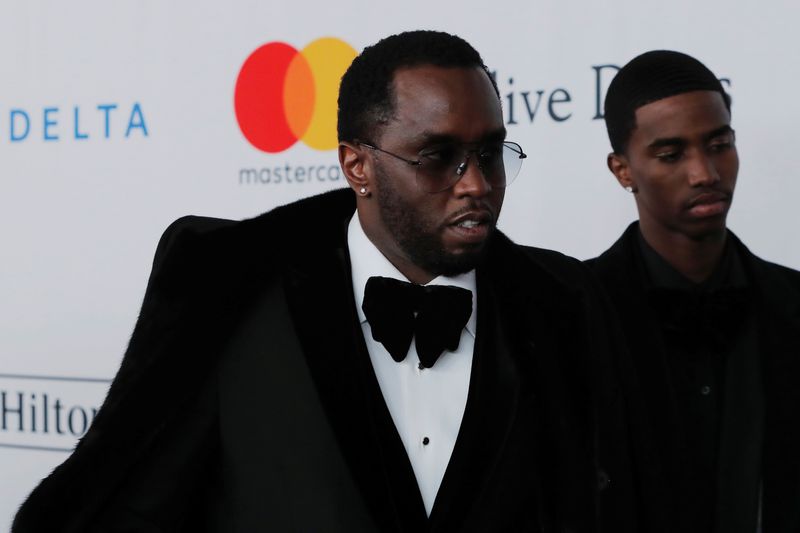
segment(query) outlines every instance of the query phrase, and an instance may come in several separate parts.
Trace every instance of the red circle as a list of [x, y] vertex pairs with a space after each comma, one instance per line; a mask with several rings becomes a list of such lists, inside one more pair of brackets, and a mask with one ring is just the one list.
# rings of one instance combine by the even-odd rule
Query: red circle
[[287, 43], [273, 42], [259, 47], [248, 57], [242, 67], [236, 82], [234, 102], [236, 115], [241, 131], [250, 143], [260, 150], [271, 153], [281, 152], [292, 146], [298, 140], [289, 125], [284, 109], [283, 93], [286, 74], [292, 60], [299, 52]]

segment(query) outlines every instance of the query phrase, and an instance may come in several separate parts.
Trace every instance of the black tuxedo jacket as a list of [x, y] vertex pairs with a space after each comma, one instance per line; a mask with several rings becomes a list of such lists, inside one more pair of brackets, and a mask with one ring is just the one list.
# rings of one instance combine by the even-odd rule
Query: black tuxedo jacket
[[[764, 393], [764, 407], [761, 478], [763, 491], [762, 532], [800, 532], [800, 385], [800, 272], [761, 260], [750, 252], [733, 234], [729, 233], [733, 245], [737, 248], [754, 294], [753, 305], [757, 325], [758, 349]], [[647, 302], [638, 252], [638, 223], [633, 223], [613, 246], [600, 256], [587, 262], [603, 284], [615, 306], [626, 336], [645, 402], [636, 405], [641, 410], [636, 420], [649, 420], [649, 428], [638, 427], [635, 437], [640, 458], [639, 471], [649, 522], [663, 523], [668, 530], [690, 531], [690, 525], [681, 524], [681, 481], [673, 475], [683, 460], [680, 450], [682, 438], [675, 419], [677, 408], [668, 383], [666, 354], [661, 343], [658, 323]], [[721, 491], [730, 490], [722, 479]], [[722, 477], [736, 478], [735, 471], [729, 476]]]
[[558, 253], [519, 247], [498, 233], [492, 239], [487, 261], [478, 268], [478, 334], [467, 406], [458, 439], [430, 518], [426, 517], [411, 467], [373, 375], [354, 308], [345, 227], [356, 208], [352, 192], [344, 189], [298, 202], [242, 223], [190, 217], [175, 222], [160, 242], [142, 310], [119, 372], [94, 423], [73, 454], [35, 489], [14, 520], [13, 532], [214, 531], [538, 531], [555, 532], [636, 531], [636, 511], [618, 370], [625, 364], [615, 342], [608, 312], [581, 264]]

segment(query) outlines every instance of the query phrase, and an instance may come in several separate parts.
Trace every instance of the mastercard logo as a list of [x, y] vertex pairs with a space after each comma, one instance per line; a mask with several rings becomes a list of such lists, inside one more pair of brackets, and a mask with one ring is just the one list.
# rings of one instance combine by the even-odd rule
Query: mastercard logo
[[338, 91], [341, 77], [357, 54], [350, 45], [337, 38], [327, 37], [315, 40], [300, 51], [283, 42], [270, 42], [256, 49], [245, 61], [237, 78], [234, 101], [236, 117], [242, 133], [253, 146], [265, 152], [272, 153], [284, 151], [299, 141], [316, 150], [330, 150], [337, 146], [336, 120]]

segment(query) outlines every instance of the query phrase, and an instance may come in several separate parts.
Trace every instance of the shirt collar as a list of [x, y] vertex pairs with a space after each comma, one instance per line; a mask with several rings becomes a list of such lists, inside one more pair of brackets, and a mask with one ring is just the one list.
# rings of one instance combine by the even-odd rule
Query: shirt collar
[[[397, 279], [403, 281], [410, 282], [378, 249], [369, 239], [364, 232], [357, 213], [352, 216], [348, 226], [347, 242], [350, 256], [351, 272], [355, 299], [359, 320], [362, 324], [367, 321], [362, 306], [366, 282], [370, 277], [377, 276]], [[472, 313], [465, 327], [470, 334], [475, 338], [476, 328], [476, 280], [475, 271], [471, 270], [467, 273], [451, 277], [445, 276], [439, 276], [430, 281], [427, 285], [447, 285], [459, 287], [468, 290], [472, 293]]]
[[733, 242], [728, 235], [720, 262], [708, 279], [700, 283], [696, 283], [688, 279], [671, 265], [647, 243], [640, 230], [637, 234], [637, 243], [642, 256], [650, 287], [683, 290], [692, 290], [711, 291], [726, 288], [734, 289], [747, 287], [748, 283], [741, 260]]

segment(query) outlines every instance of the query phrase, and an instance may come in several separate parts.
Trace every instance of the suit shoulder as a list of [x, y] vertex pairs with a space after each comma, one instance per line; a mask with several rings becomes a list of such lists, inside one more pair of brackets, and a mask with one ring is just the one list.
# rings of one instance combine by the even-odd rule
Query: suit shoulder
[[156, 255], [157, 260], [169, 250], [172, 255], [198, 255], [212, 260], [223, 255], [237, 256], [242, 254], [247, 255], [255, 248], [270, 249], [276, 257], [288, 249], [307, 246], [311, 242], [322, 242], [335, 235], [339, 227], [329, 222], [342, 220], [355, 210], [355, 200], [350, 189], [341, 189], [298, 200], [275, 208], [255, 217], [239, 221], [199, 216], [185, 216], [174, 221], [165, 231], [160, 240]]
[[351, 189], [340, 189], [304, 198], [279, 206], [252, 218], [241, 220], [233, 220], [211, 217], [192, 215], [184, 216], [171, 223], [164, 232], [165, 236], [186, 232], [198, 235], [208, 234], [220, 229], [227, 228], [236, 230], [240, 228], [245, 229], [249, 227], [278, 224], [286, 226], [288, 230], [318, 226], [328, 217], [352, 212], [356, 206]]
[[291, 222], [297, 225], [305, 225], [315, 221], [314, 219], [318, 217], [332, 216], [338, 213], [352, 212], [355, 208], [355, 198], [350, 188], [334, 190], [297, 200], [277, 207], [254, 218], [243, 222]]
[[555, 277], [565, 282], [575, 283], [574, 282], [587, 279], [588, 275], [588, 268], [580, 260], [557, 251], [529, 246], [518, 245], [527, 258]]
[[800, 271], [794, 269], [786, 266], [775, 263], [753, 256], [756, 262], [760, 267], [759, 272], [761, 276], [768, 276], [774, 282], [783, 283], [789, 286], [795, 291], [800, 292]]
[[179, 218], [174, 221], [166, 228], [165, 233], [178, 232], [184, 230], [190, 230], [197, 233], [204, 233], [222, 227], [229, 226], [236, 223], [234, 220], [194, 215], [188, 215]]
[[789, 290], [800, 291], [800, 272], [794, 269], [763, 259], [752, 252], [738, 237], [734, 232], [728, 231], [733, 243], [738, 250], [739, 255], [749, 270], [751, 275], [755, 276], [756, 282], [760, 284], [764, 283], [777, 293]]
[[800, 271], [787, 266], [776, 263], [759, 258], [757, 258], [765, 268], [769, 269], [772, 272], [779, 275], [791, 280], [800, 281]]
[[188, 235], [199, 236], [223, 227], [227, 227], [237, 223], [236, 221], [225, 219], [192, 215], [188, 215], [179, 218], [171, 223], [163, 232], [157, 246], [154, 261], [154, 266], [158, 265], [160, 261], [175, 244], [179, 240]]
[[517, 245], [529, 257], [534, 260], [550, 264], [548, 263], [563, 265], [568, 264], [582, 268], [578, 266], [582, 263], [577, 259], [560, 252], [553, 250], [529, 246], [523, 245]]

